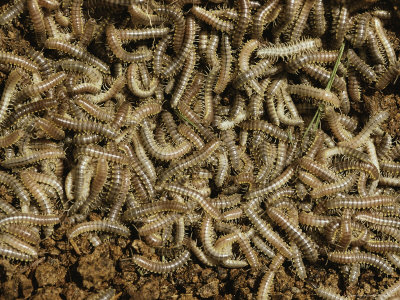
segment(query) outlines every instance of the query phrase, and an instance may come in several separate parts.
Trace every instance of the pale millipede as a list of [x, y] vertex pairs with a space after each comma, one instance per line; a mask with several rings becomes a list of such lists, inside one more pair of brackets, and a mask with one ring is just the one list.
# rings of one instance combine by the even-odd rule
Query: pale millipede
[[268, 208], [267, 212], [271, 219], [275, 222], [285, 231], [286, 231], [292, 241], [297, 244], [306, 258], [311, 261], [316, 261], [318, 257], [318, 252], [315, 245], [313, 241], [308, 238], [301, 230], [299, 227], [297, 227], [285, 218], [284, 214], [281, 213], [278, 209], [274, 208]]
[[26, 155], [12, 158], [6, 159], [0, 162], [0, 165], [4, 167], [5, 168], [13, 168], [22, 166], [26, 166], [46, 159], [65, 158], [65, 154], [63, 150], [59, 149], [43, 149], [45, 150], [37, 151], [33, 151], [30, 153]]
[[272, 136], [273, 137], [278, 139], [284, 141], [288, 140], [288, 133], [283, 130], [277, 126], [269, 123], [267, 121], [261, 120], [249, 120], [242, 122], [240, 125], [243, 129], [248, 130], [256, 130], [264, 132]]
[[177, 105], [184, 94], [187, 87], [189, 81], [192, 75], [196, 62], [197, 59], [194, 52], [190, 52], [187, 57], [186, 60], [185, 66], [183, 68], [180, 79], [179, 78], [179, 83], [177, 83], [177, 87], [174, 92], [172, 96], [171, 106], [173, 107], [177, 106]]
[[384, 273], [388, 275], [393, 274], [393, 269], [389, 263], [384, 259], [376, 255], [364, 252], [329, 252], [327, 258], [333, 262], [344, 264], [342, 263], [363, 263], [368, 264], [374, 266]]
[[297, 14], [297, 19], [292, 30], [290, 38], [290, 41], [298, 41], [304, 30], [306, 26], [309, 15], [312, 7], [313, 7], [315, 0], [305, 0], [301, 9], [298, 15]]
[[291, 245], [291, 249], [293, 253], [292, 261], [295, 266], [297, 272], [297, 276], [301, 279], [303, 280], [307, 278], [306, 268], [305, 267], [303, 261], [302, 256], [297, 246], [292, 241]]
[[393, 204], [395, 200], [395, 198], [391, 196], [383, 196], [378, 196], [355, 197], [336, 198], [328, 201], [326, 205], [328, 209], [345, 208], [361, 209], [388, 205]]
[[208, 143], [199, 151], [189, 156], [181, 162], [174, 165], [167, 169], [159, 181], [163, 183], [170, 178], [176, 174], [176, 173], [181, 172], [202, 162], [212, 155], [220, 146], [221, 142], [217, 140], [215, 140]]
[[303, 168], [312, 174], [326, 181], [333, 182], [337, 179], [337, 175], [333, 171], [321, 164], [315, 161], [310, 158], [305, 156], [305, 157], [300, 158], [298, 162], [299, 166]]
[[325, 287], [322, 285], [315, 289], [316, 294], [320, 297], [327, 300], [347, 300], [350, 298], [342, 296], [339, 294], [333, 291], [331, 288]]
[[180, 10], [173, 7], [172, 7], [165, 6], [155, 7], [154, 12], [159, 13], [163, 18], [164, 16], [167, 20], [171, 20], [174, 25], [175, 29], [174, 30], [173, 42], [173, 46], [175, 53], [178, 53], [181, 48], [183, 42], [185, 29], [185, 19], [181, 11]]
[[132, 261], [140, 267], [146, 270], [156, 273], [169, 273], [183, 266], [190, 258], [190, 253], [188, 250], [184, 250], [178, 257], [173, 260], [169, 262], [162, 262], [152, 261], [142, 256], [136, 255], [132, 256]]
[[122, 42], [130, 41], [135, 40], [150, 39], [160, 38], [165, 36], [169, 33], [170, 29], [167, 27], [162, 27], [158, 28], [148, 28], [131, 30], [127, 29], [123, 30], [118, 30], [118, 33]]
[[261, 48], [257, 51], [257, 55], [260, 57], [275, 59], [275, 60], [280, 57], [286, 58], [290, 58], [294, 56], [302, 53], [309, 52], [316, 50], [322, 45], [320, 39], [307, 39], [300, 41], [294, 41], [287, 44], [282, 44], [274, 45], [270, 47]]
[[105, 122], [110, 122], [112, 121], [114, 116], [108, 111], [107, 111], [99, 106], [91, 102], [86, 99], [78, 97], [74, 102], [89, 114], [96, 119]]
[[335, 164], [336, 168], [339, 172], [342, 172], [348, 170], [357, 170], [368, 173], [370, 177], [374, 180], [375, 180], [379, 178], [379, 171], [374, 164], [361, 161], [353, 161], [350, 160], [341, 162]]
[[389, 83], [393, 82], [393, 79], [398, 76], [398, 75], [400, 72], [400, 62], [398, 61], [394, 61], [383, 74], [379, 76], [376, 83], [376, 87], [378, 90], [382, 90], [386, 88]]
[[158, 25], [165, 21], [165, 18], [162, 17], [158, 15], [151, 14], [147, 11], [145, 12], [142, 8], [141, 6], [131, 3], [128, 7], [128, 11], [134, 21], [135, 22], [140, 24], [149, 25]]
[[5, 233], [4, 233], [0, 235], [0, 241], [14, 248], [23, 253], [25, 253], [30, 256], [34, 258], [38, 258], [38, 253], [36, 249], [32, 246], [21, 240], [9, 234]]
[[384, 65], [386, 63], [385, 58], [382, 53], [379, 46], [375, 33], [371, 27], [372, 26], [368, 26], [366, 34], [367, 34], [367, 43], [371, 56], [375, 63]]
[[363, 77], [367, 79], [368, 82], [372, 82], [376, 81], [376, 74], [373, 69], [369, 66], [351, 49], [349, 49], [347, 53], [347, 57], [349, 61], [350, 65], [352, 65]]
[[46, 98], [46, 99], [30, 102], [23, 104], [15, 109], [13, 113], [4, 121], [4, 126], [10, 126], [12, 125], [20, 119], [27, 115], [43, 110], [51, 108], [57, 106], [58, 102], [56, 99], [52, 98]]
[[322, 101], [324, 103], [331, 105], [336, 108], [340, 107], [340, 101], [336, 95], [334, 93], [321, 89], [310, 86], [299, 84], [301, 85], [289, 85], [287, 86], [287, 90], [290, 94], [294, 94], [299, 96], [300, 97], [304, 98], [305, 97], [310, 97], [314, 99]]
[[55, 215], [39, 215], [29, 214], [19, 213], [10, 216], [4, 217], [0, 219], [0, 227], [5, 226], [11, 224], [26, 224], [44, 226], [51, 226], [59, 223], [60, 221], [60, 217]]
[[277, 177], [270, 182], [270, 183], [263, 187], [260, 187], [251, 191], [247, 194], [244, 196], [248, 199], [251, 199], [261, 197], [274, 191], [277, 190], [284, 185], [291, 179], [294, 174], [294, 166], [290, 165]]
[[200, 20], [208, 24], [217, 30], [219, 30], [225, 32], [230, 32], [233, 30], [234, 26], [232, 22], [226, 21], [223, 20], [209, 12], [203, 8], [198, 6], [194, 6], [191, 10], [191, 13]]
[[45, 47], [49, 49], [53, 49], [61, 51], [84, 61], [96, 67], [101, 71], [105, 73], [109, 73], [109, 68], [106, 64], [83, 49], [70, 43], [52, 38], [48, 38], [45, 43]]
[[148, 204], [137, 208], [132, 208], [126, 211], [123, 216], [123, 220], [134, 220], [141, 217], [161, 212], [165, 211], [169, 211], [181, 213], [184, 213], [188, 211], [188, 206], [182, 203], [174, 201], [160, 201], [153, 204], [153, 203]]
[[400, 290], [400, 281], [397, 281], [397, 282], [393, 284], [387, 288], [381, 293], [378, 296], [377, 294], [377, 299], [380, 300], [384, 300], [389, 299], [398, 294]]
[[36, 120], [36, 124], [41, 130], [45, 132], [45, 134], [49, 136], [51, 138], [57, 140], [62, 140], [65, 136], [65, 132], [61, 129], [56, 126], [54, 126], [55, 124], [48, 120], [43, 118], [37, 118]]
[[44, 192], [42, 188], [34, 181], [30, 174], [28, 170], [23, 170], [20, 174], [21, 179], [24, 185], [31, 194], [38, 204], [41, 211], [42, 212], [47, 215], [51, 215], [55, 214], [53, 206], [49, 198]]
[[355, 26], [355, 33], [351, 41], [354, 47], [357, 48], [361, 48], [364, 44], [366, 40], [367, 33], [367, 29], [371, 18], [371, 16], [368, 12], [364, 14], [360, 14], [358, 17], [357, 22]]
[[145, 224], [139, 228], [138, 229], [138, 234], [142, 236], [145, 236], [154, 233], [171, 225], [175, 222], [176, 222], [180, 215], [176, 213], [171, 213], [167, 215], [160, 215], [156, 217], [157, 218], [153, 220], [148, 223]]
[[249, 0], [239, 0], [238, 3], [238, 20], [237, 20], [234, 32], [232, 39], [232, 45], [236, 48], [240, 46], [247, 28], [249, 26], [251, 14], [250, 16], [250, 5]]
[[141, 129], [142, 137], [143, 144], [146, 150], [154, 157], [160, 160], [167, 161], [177, 159], [185, 155], [191, 150], [191, 146], [189, 142], [185, 140], [181, 143], [175, 146], [169, 146], [165, 147], [161, 145], [155, 140], [154, 133], [150, 130], [148, 122], [145, 120], [143, 120]]
[[22, 225], [10, 224], [8, 225], [2, 226], [1, 230], [2, 232], [6, 232], [22, 239], [27, 242], [32, 244], [37, 245], [40, 243], [41, 239], [38, 231], [30, 227]]
[[268, 19], [273, 13], [273, 11], [277, 8], [279, 4], [279, 0], [275, 0], [264, 4], [264, 5], [259, 8], [253, 18], [253, 25], [252, 23], [253, 30], [252, 37], [256, 39], [261, 40], [263, 35], [264, 25], [271, 22], [272, 21]]
[[331, 195], [339, 192], [348, 191], [355, 182], [357, 178], [354, 174], [350, 174], [345, 177], [338, 180], [332, 183], [327, 183], [322, 185], [315, 188], [310, 192], [310, 196], [317, 199], [322, 197]]
[[13, 259], [24, 261], [31, 261], [35, 259], [35, 258], [27, 254], [21, 252], [13, 248], [3, 244], [1, 244], [0, 247], [0, 255], [8, 258]]
[[96, 133], [103, 136], [107, 138], [113, 139], [117, 137], [117, 134], [113, 128], [104, 124], [99, 123], [91, 121], [71, 119], [61, 116], [57, 115], [53, 115], [50, 119], [57, 125], [74, 131]]
[[83, 19], [82, 10], [83, 0], [73, 0], [71, 6], [71, 13], [70, 11], [71, 17], [71, 21], [72, 31], [74, 35], [78, 38], [83, 34], [84, 21]]
[[380, 18], [373, 17], [371, 22], [373, 25], [376, 33], [385, 50], [385, 52], [389, 62], [389, 64], [393, 64], [396, 60], [396, 56], [393, 48], [386, 34], [382, 25], [382, 22], [378, 19]]
[[92, 231], [100, 231], [114, 234], [119, 235], [125, 237], [129, 237], [130, 233], [129, 229], [125, 226], [117, 223], [104, 220], [99, 220], [101, 221], [96, 221], [84, 222], [73, 227], [67, 234], [68, 239], [72, 239], [84, 233]]
[[360, 146], [361, 144], [365, 143], [365, 141], [370, 135], [375, 128], [376, 128], [389, 117], [389, 112], [387, 111], [382, 111], [372, 116], [368, 121], [363, 128], [354, 138], [350, 140], [345, 142], [339, 143], [340, 146], [350, 146], [350, 144], [352, 148], [356, 148]]
[[292, 253], [289, 246], [282, 239], [277, 233], [273, 231], [271, 227], [254, 211], [250, 208], [246, 208], [244, 211], [245, 213], [256, 228], [260, 234], [284, 256], [288, 258], [292, 258]]
[[5, 25], [9, 23], [15, 18], [22, 13], [25, 7], [26, 0], [18, 0], [13, 2], [13, 4], [8, 6], [0, 15], [0, 25]]
[[291, 73], [295, 73], [305, 65], [311, 63], [332, 63], [336, 61], [338, 56], [338, 53], [334, 51], [321, 51], [317, 52], [314, 52], [302, 54], [295, 57], [287, 62], [285, 66], [286, 70]]
[[170, 185], [165, 186], [165, 189], [172, 192], [185, 196], [189, 197], [198, 202], [201, 207], [211, 216], [215, 219], [220, 219], [221, 217], [220, 213], [216, 207], [208, 200], [204, 197], [197, 191], [196, 190], [181, 186], [173, 184], [168, 184]]
[[43, 13], [39, 5], [37, 0], [27, 0], [26, 3], [29, 12], [33, 25], [36, 36], [36, 39], [39, 46], [43, 46], [44, 43], [46, 39], [46, 32], [43, 17]]
[[[320, 81], [323, 85], [327, 85], [329, 81], [330, 77], [330, 72], [322, 67], [312, 64], [307, 64], [302, 67], [302, 71], [303, 70], [312, 77]], [[332, 88], [336, 89], [338, 91], [344, 91], [346, 88], [346, 83], [343, 79], [339, 77], [335, 77], [332, 84]]]
[[108, 25], [107, 28], [106, 32], [107, 36], [107, 41], [115, 56], [125, 62], [139, 62], [149, 60], [150, 58], [151, 53], [145, 50], [139, 50], [136, 52], [129, 52], [125, 50], [122, 46], [122, 42], [119, 35], [118, 31], [115, 29], [114, 25]]
[[206, 251], [213, 259], [218, 260], [224, 260], [229, 258], [232, 256], [230, 247], [221, 249], [217, 249], [213, 244], [214, 229], [213, 228], [213, 221], [211, 217], [209, 216], [204, 216], [201, 224], [200, 233], [200, 237], [203, 244], [204, 248]]
[[114, 162], [120, 164], [125, 165], [129, 163], [129, 158], [120, 153], [121, 152], [111, 151], [96, 145], [87, 145], [89, 146], [81, 147], [78, 151], [78, 153], [89, 156], [95, 158], [103, 158], [108, 161]]

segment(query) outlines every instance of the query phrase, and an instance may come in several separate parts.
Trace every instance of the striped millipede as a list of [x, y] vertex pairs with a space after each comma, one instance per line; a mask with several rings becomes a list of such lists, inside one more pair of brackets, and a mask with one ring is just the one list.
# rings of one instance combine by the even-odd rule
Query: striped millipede
[[0, 161], [0, 165], [4, 167], [5, 168], [13, 168], [18, 167], [25, 166], [41, 161], [41, 160], [59, 158], [65, 158], [65, 154], [63, 150], [59, 149], [48, 149], [44, 150], [38, 151], [33, 151], [27, 155], [6, 159], [1, 162]]
[[148, 271], [150, 271], [156, 273], [164, 274], [165, 273], [169, 273], [183, 266], [190, 258], [190, 253], [188, 250], [184, 250], [178, 257], [173, 260], [169, 262], [162, 262], [152, 261], [144, 257], [139, 255], [135, 255], [132, 257], [132, 261], [140, 267]]
[[376, 74], [373, 69], [369, 66], [351, 49], [349, 49], [347, 53], [347, 57], [349, 61], [350, 65], [352, 65], [368, 82], [372, 82], [376, 81]]
[[317, 49], [322, 45], [320, 39], [306, 39], [306, 40], [291, 42], [287, 44], [282, 44], [274, 45], [270, 47], [261, 48], [257, 51], [257, 55], [260, 57], [275, 59], [280, 57], [287, 58], [306, 52], [310, 52]]
[[196, 165], [201, 163], [209, 157], [220, 147], [221, 142], [217, 140], [213, 140], [205, 145], [200, 151], [196, 152], [188, 157], [182, 161], [174, 165], [167, 169], [161, 178], [159, 182], [163, 183], [170, 178], [176, 174]]
[[21, 240], [9, 234], [5, 233], [4, 233], [0, 235], [0, 241], [14, 248], [23, 253], [25, 253], [30, 256], [34, 258], [38, 258], [38, 253], [36, 249], [32, 246]]
[[340, 101], [337, 96], [333, 93], [325, 90], [316, 88], [311, 86], [303, 85], [299, 84], [301, 85], [289, 85], [287, 86], [287, 90], [290, 94], [294, 94], [299, 96], [300, 97], [304, 98], [305, 97], [310, 97], [314, 99], [322, 101], [324, 103], [331, 105], [336, 108], [340, 107]]
[[68, 118], [56, 115], [51, 116], [51, 120], [57, 125], [74, 131], [83, 132], [95, 133], [103, 136], [107, 138], [112, 139], [116, 138], [117, 134], [112, 127], [107, 126], [103, 124], [91, 121], [79, 120], [70, 119]]
[[264, 25], [271, 22], [271, 20], [269, 19], [272, 14], [273, 16], [273, 12], [278, 6], [279, 8], [279, 1], [275, 0], [264, 4], [264, 5], [259, 8], [253, 18], [253, 32], [252, 37], [261, 41], [263, 33]]
[[261, 235], [272, 245], [284, 256], [288, 258], [292, 258], [292, 254], [289, 247], [276, 232], [274, 232], [271, 228], [261, 217], [257, 215], [257, 213], [250, 208], [246, 208], [244, 211], [245, 213], [256, 228]]
[[220, 213], [216, 207], [202, 195], [198, 192], [196, 190], [181, 186], [174, 184], [170, 184], [165, 187], [166, 190], [185, 196], [189, 197], [198, 202], [201, 207], [211, 216], [215, 219], [219, 219], [221, 218]]
[[24, 261], [31, 261], [35, 258], [27, 254], [21, 252], [13, 248], [3, 244], [1, 244], [0, 247], [0, 255], [8, 258], [13, 259]]
[[99, 220], [101, 221], [96, 221], [84, 222], [75, 226], [68, 232], [67, 236], [69, 240], [74, 238], [84, 233], [92, 231], [101, 231], [118, 235], [125, 237], [129, 237], [130, 233], [129, 229], [125, 226], [117, 223], [104, 220]]
[[5, 25], [9, 23], [19, 15], [22, 13], [25, 7], [25, 4], [26, 0], [17, 0], [19, 1], [15, 1], [12, 5], [9, 5], [0, 15], [0, 25]]
[[340, 263], [363, 263], [368, 264], [374, 266], [383, 272], [388, 275], [393, 274], [393, 270], [390, 264], [384, 259], [376, 255], [364, 252], [329, 252], [327, 258], [333, 262]]
[[315, 243], [310, 239], [303, 233], [299, 227], [297, 227], [289, 221], [286, 218], [282, 212], [275, 208], [268, 208], [267, 212], [271, 219], [275, 222], [285, 231], [286, 231], [292, 241], [298, 245], [302, 252], [305, 257], [310, 261], [316, 261], [318, 257], [318, 254]]
[[51, 226], [59, 223], [61, 221], [60, 220], [59, 216], [53, 215], [40, 215], [28, 214], [18, 213], [13, 215], [1, 218], [0, 221], [0, 227], [5, 226], [11, 224], [27, 224], [34, 225], [47, 226]]
[[229, 21], [225, 21], [214, 15], [203, 8], [198, 6], [194, 6], [191, 10], [191, 13], [195, 16], [200, 20], [208, 24], [217, 30], [219, 30], [223, 32], [230, 32], [232, 31], [234, 27], [233, 23]]
[[82, 60], [96, 67], [101, 71], [105, 73], [109, 73], [109, 67], [103, 62], [85, 50], [77, 46], [62, 40], [58, 40], [54, 38], [50, 38], [45, 41], [45, 48], [52, 49], [61, 51]]
[[139, 62], [149, 60], [151, 55], [150, 51], [143, 50], [139, 50], [136, 52], [129, 52], [123, 49], [121, 40], [118, 32], [113, 25], [108, 25], [106, 31], [107, 37], [107, 41], [115, 56], [121, 60], [125, 62]]
[[177, 221], [177, 220], [180, 216], [179, 214], [175, 213], [169, 213], [171, 214], [157, 216], [155, 219], [145, 224], [139, 228], [138, 227], [138, 231], [139, 235], [144, 236], [154, 233], [162, 229], [164, 229], [170, 226]]

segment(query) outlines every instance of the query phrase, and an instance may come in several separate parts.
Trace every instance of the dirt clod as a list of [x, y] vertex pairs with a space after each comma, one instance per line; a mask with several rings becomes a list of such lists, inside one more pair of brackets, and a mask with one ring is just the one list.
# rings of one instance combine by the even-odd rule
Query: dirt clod
[[209, 298], [218, 295], [219, 290], [218, 283], [219, 285], [219, 280], [214, 280], [209, 283], [203, 286], [199, 289], [199, 293], [200, 297], [205, 298]]
[[97, 289], [103, 286], [103, 282], [110, 280], [114, 277], [115, 273], [115, 268], [113, 260], [110, 258], [109, 249], [108, 245], [104, 244], [97, 248], [93, 253], [85, 256], [82, 256], [79, 260], [79, 265], [77, 270], [82, 277], [84, 287], [88, 288], [92, 288], [92, 287]]
[[66, 269], [62, 266], [55, 266], [47, 262], [43, 263], [45, 264], [40, 265], [36, 268], [35, 275], [36, 280], [39, 287], [42, 287], [51, 285], [55, 285], [58, 283], [62, 282], [66, 274]]

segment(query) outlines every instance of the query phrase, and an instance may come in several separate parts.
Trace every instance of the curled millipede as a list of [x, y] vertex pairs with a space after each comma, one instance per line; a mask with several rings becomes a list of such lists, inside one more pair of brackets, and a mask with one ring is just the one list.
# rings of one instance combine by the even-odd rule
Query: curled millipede
[[139, 62], [149, 60], [150, 58], [151, 53], [149, 51], [143, 50], [139, 50], [136, 52], [131, 53], [123, 49], [121, 40], [117, 30], [115, 29], [114, 25], [109, 25], [106, 30], [107, 40], [108, 44], [116, 57], [125, 62]]

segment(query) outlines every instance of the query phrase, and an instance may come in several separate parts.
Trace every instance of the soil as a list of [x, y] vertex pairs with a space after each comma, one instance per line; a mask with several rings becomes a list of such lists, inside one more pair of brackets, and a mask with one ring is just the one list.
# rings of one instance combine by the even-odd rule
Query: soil
[[[117, 290], [114, 299], [179, 299], [183, 300], [200, 299], [254, 299], [263, 274], [263, 270], [241, 269], [228, 269], [220, 267], [209, 268], [204, 266], [194, 257], [183, 267], [171, 274], [163, 275], [148, 273], [136, 267], [130, 260], [133, 251], [150, 256], [153, 250], [138, 239], [113, 238], [103, 241], [101, 245], [95, 248], [89, 243], [86, 234], [77, 239], [75, 247], [67, 241], [65, 234], [70, 225], [64, 224], [57, 228], [51, 237], [42, 240], [40, 258], [36, 261], [29, 263], [0, 259], [0, 299], [67, 300], [82, 300], [109, 288]], [[322, 283], [326, 286], [330, 286], [338, 292], [346, 290], [346, 283], [342, 276], [338, 274], [338, 267], [327, 262], [323, 256], [318, 262], [311, 265], [305, 261], [308, 277], [305, 281], [297, 278], [294, 268], [289, 261], [278, 271], [271, 294], [271, 299], [316, 299], [314, 288]], [[400, 79], [395, 84], [380, 92], [365, 92], [360, 103], [352, 103], [352, 109], [356, 114], [368, 116], [372, 112], [389, 108], [391, 119], [382, 127], [397, 141], [400, 136]], [[372, 269], [363, 269], [357, 285], [350, 290], [351, 294], [356, 295], [358, 299], [372, 299], [374, 295], [399, 279], [399, 274], [387, 279], [381, 272], [376, 272]], [[20, 43], [13, 44], [20, 36], [22, 24], [15, 22], [11, 28], [0, 36], [0, 48], [9, 50], [20, 46]], [[4, 186], [0, 186], [0, 196], [9, 197]], [[267, 266], [270, 260], [260, 255], [261, 265]], [[6, 78], [6, 74], [0, 72], [0, 82]], [[101, 217], [91, 216], [92, 220]], [[1, 5], [6, 1], [0, 1]]]

